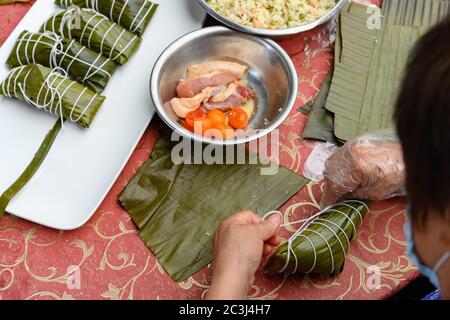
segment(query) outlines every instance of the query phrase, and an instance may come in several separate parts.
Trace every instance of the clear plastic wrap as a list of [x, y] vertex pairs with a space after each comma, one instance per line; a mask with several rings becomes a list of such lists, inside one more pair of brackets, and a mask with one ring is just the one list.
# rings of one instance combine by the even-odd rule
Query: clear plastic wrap
[[390, 198], [401, 195], [405, 195], [405, 170], [402, 149], [394, 129], [387, 129], [374, 132], [360, 136], [348, 142], [341, 148], [336, 151], [326, 162], [324, 175], [325, 179], [324, 194], [321, 200], [321, 206], [324, 207], [335, 203], [341, 199], [358, 199], [381, 200]]

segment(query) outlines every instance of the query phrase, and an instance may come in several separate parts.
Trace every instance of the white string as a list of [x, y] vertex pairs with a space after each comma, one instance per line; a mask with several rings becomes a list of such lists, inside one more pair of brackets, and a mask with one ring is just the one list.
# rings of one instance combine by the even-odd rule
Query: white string
[[[302, 223], [302, 226], [287, 240], [287, 256], [285, 265], [277, 272], [281, 273], [285, 272], [289, 266], [292, 254], [294, 261], [294, 270], [290, 273], [296, 273], [298, 269], [298, 259], [292, 247], [292, 244], [294, 240], [301, 237], [307, 240], [310, 244], [313, 250], [314, 255], [313, 258], [313, 264], [309, 271], [305, 273], [307, 274], [311, 273], [315, 268], [317, 261], [317, 253], [314, 245], [310, 238], [306, 235], [302, 233], [307, 230], [310, 232], [315, 234], [321, 238], [327, 246], [330, 254], [331, 266], [330, 275], [335, 271], [335, 264], [332, 249], [328, 241], [319, 233], [314, 230], [307, 228], [314, 224], [323, 226], [331, 232], [337, 240], [340, 245], [343, 255], [346, 256], [346, 249], [339, 236], [332, 228], [325, 223], [325, 222], [337, 227], [340, 232], [343, 233], [347, 243], [348, 249], [350, 245], [350, 240], [344, 230], [338, 225], [332, 221], [320, 218], [322, 215], [331, 211], [340, 213], [350, 221], [354, 232], [356, 235], [357, 229], [351, 218], [343, 212], [335, 208], [338, 206], [346, 206], [357, 212], [360, 219], [360, 226], [363, 220], [361, 212], [356, 208], [348, 204], [355, 202], [361, 204], [369, 210], [368, 205], [362, 201], [355, 200], [353, 201], [344, 201], [341, 203], [330, 206], [320, 211], [309, 218], [287, 223], [280, 225], [283, 227]], [[263, 220], [265, 220], [270, 216], [275, 214], [280, 215], [283, 221], [284, 215], [279, 211], [275, 210], [267, 213], [263, 216]], [[297, 205], [295, 204], [286, 210], [287, 212], [293, 207]]]
[[113, 19], [113, 15], [114, 7], [115, 9], [116, 0], [113, 0], [112, 5], [111, 3], [110, 18]]
[[138, 13], [135, 17], [131, 25], [130, 29], [133, 33], [134, 32], [139, 29], [140, 26], [145, 22], [147, 17], [151, 12], [154, 9], [152, 8], [156, 5], [153, 3], [152, 2], [150, 6], [148, 9], [145, 14], [136, 27], [133, 28], [132, 26], [134, 25], [136, 19], [139, 15], [141, 11], [144, 7], [145, 6], [142, 6]]
[[122, 16], [124, 12], [126, 7], [128, 4], [129, 0], [126, 0], [126, 1], [123, 6], [121, 10], [118, 18], [117, 23], [120, 24]]

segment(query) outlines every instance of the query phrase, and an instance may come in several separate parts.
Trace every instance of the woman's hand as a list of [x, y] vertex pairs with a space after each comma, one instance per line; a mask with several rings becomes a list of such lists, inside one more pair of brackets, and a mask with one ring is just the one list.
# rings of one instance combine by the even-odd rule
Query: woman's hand
[[267, 257], [280, 243], [280, 238], [278, 234], [281, 222], [281, 218], [277, 215], [273, 215], [268, 219], [263, 221], [261, 217], [250, 211], [243, 211], [232, 216], [221, 223], [215, 235], [214, 244], [214, 249], [215, 259], [212, 283], [207, 295], [207, 299], [218, 300], [236, 300], [245, 299], [254, 280], [254, 276], [263, 258]]

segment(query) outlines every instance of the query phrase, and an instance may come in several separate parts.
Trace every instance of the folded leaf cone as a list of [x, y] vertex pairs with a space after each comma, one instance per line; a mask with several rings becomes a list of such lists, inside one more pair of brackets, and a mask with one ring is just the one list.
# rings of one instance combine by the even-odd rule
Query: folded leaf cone
[[90, 9], [81, 9], [75, 6], [73, 6], [68, 9], [59, 12], [49, 19], [41, 28], [40, 32], [52, 32], [57, 33], [67, 38], [75, 40], [121, 65], [125, 63], [132, 57], [139, 47], [141, 42], [141, 38], [125, 29], [121, 26], [112, 22], [105, 16]]
[[0, 85], [0, 95], [6, 96], [24, 101], [35, 107], [57, 115], [76, 123], [85, 128], [89, 127], [102, 104], [105, 98], [78, 83], [67, 78], [56, 71], [40, 65], [31, 64], [12, 69], [8, 76]]
[[71, 78], [81, 83], [96, 93], [100, 93], [104, 90], [117, 66], [114, 62], [100, 54], [82, 45], [75, 40], [66, 38], [54, 33], [34, 33], [27, 31], [23, 31], [20, 35], [7, 61], [7, 67], [12, 68], [32, 63], [37, 64], [52, 68], [59, 67], [66, 71]]
[[139, 228], [141, 238], [157, 257], [158, 261], [174, 280], [181, 281], [191, 276], [211, 262], [213, 258], [212, 246], [214, 234], [221, 220], [241, 210], [252, 210], [261, 215], [278, 208], [304, 186], [308, 180], [284, 168], [280, 168], [274, 175], [261, 175], [261, 169], [267, 166], [262, 164], [194, 164], [175, 164], [171, 158], [172, 145], [166, 137], [161, 137], [155, 147], [149, 160], [145, 162], [119, 197], [120, 202], [130, 215]]
[[106, 16], [112, 21], [117, 23], [132, 32], [140, 36], [144, 33], [156, 10], [159, 5], [147, 0], [98, 0], [94, 1], [88, 0], [55, 0], [55, 3], [66, 8], [72, 5], [78, 6], [81, 8], [87, 8], [92, 9]]
[[308, 120], [302, 135], [303, 139], [313, 139], [328, 142], [335, 144], [339, 143], [334, 135], [334, 114], [328, 111], [325, 107], [331, 84], [333, 72], [331, 70], [325, 79], [317, 96], [311, 104]]
[[270, 257], [265, 265], [265, 270], [269, 272], [280, 272], [306, 274], [328, 274], [335, 275], [342, 272], [351, 241], [356, 235], [358, 229], [368, 211], [368, 203], [355, 200], [338, 204], [326, 210], [302, 231], [296, 233], [285, 243], [279, 246], [276, 250]]

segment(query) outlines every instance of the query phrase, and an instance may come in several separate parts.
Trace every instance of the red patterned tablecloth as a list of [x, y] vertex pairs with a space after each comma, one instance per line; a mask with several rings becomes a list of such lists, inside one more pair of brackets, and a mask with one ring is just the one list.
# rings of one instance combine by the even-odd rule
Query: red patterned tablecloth
[[[128, 215], [117, 202], [117, 196], [143, 162], [147, 159], [158, 134], [153, 123], [147, 130], [123, 171], [96, 213], [85, 226], [75, 231], [63, 232], [52, 230], [6, 214], [0, 225], [0, 299], [201, 299], [208, 289], [211, 277], [211, 269], [207, 268], [182, 283], [175, 283], [164, 271], [139, 237], [135, 226]], [[401, 198], [372, 204], [372, 209], [353, 244], [343, 273], [337, 277], [320, 277], [268, 275], [259, 274], [250, 295], [254, 299], [381, 299], [389, 297], [419, 275], [406, 256], [404, 236], [402, 230], [405, 218], [405, 213]], [[332, 47], [326, 44], [327, 34], [323, 27], [294, 38], [280, 42], [292, 58], [299, 75], [299, 93], [297, 107], [315, 95], [332, 63]], [[281, 143], [280, 163], [301, 174], [305, 161], [316, 143], [300, 139], [307, 118], [295, 108], [280, 129]], [[311, 214], [317, 207], [321, 192], [321, 184], [311, 183], [286, 204], [282, 210], [288, 219], [294, 219], [300, 215]], [[0, 41], [1, 45], [32, 4], [0, 5]], [[80, 289], [67, 285], [68, 276], [71, 272], [70, 266], [79, 266]], [[294, 212], [286, 212], [286, 207], [298, 203]], [[374, 276], [379, 275], [379, 286]]]

